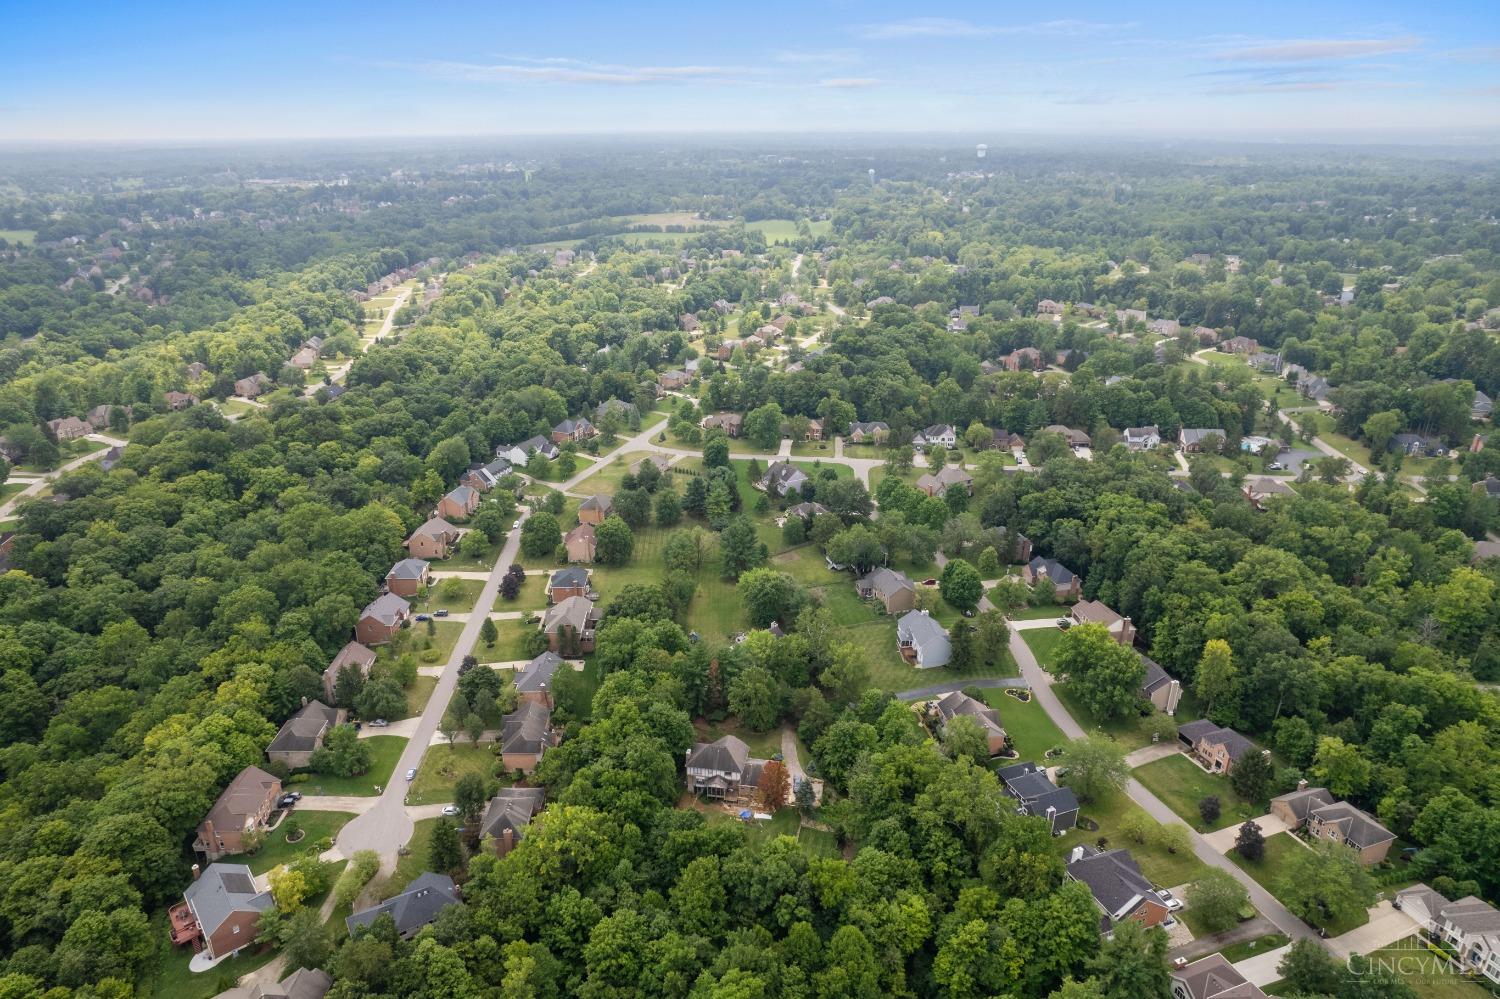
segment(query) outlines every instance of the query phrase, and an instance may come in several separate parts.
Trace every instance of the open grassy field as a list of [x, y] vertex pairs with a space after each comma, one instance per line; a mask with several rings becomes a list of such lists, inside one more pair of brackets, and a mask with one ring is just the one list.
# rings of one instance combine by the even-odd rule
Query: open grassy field
[[987, 689], [982, 692], [984, 701], [999, 712], [1002, 723], [1022, 761], [1041, 762], [1047, 750], [1061, 746], [1067, 741], [1060, 730], [1051, 720], [1035, 698], [1025, 703], [1001, 689]]
[[34, 242], [37, 234], [36, 230], [12, 229], [0, 229], [0, 240], [14, 245], [31, 246]]
[[[262, 847], [256, 853], [233, 855], [223, 858], [223, 862], [247, 864], [256, 875], [267, 872], [279, 865], [295, 860], [323, 839], [335, 837], [341, 828], [356, 816], [352, 813], [337, 811], [321, 811], [294, 809], [293, 814], [282, 820], [277, 828], [268, 834]], [[288, 823], [294, 820], [305, 835], [295, 844], [287, 844]]]
[[507, 600], [498, 595], [491, 610], [496, 612], [537, 611], [545, 609], [547, 605], [546, 589], [549, 576], [542, 574], [528, 574], [515, 600]]
[[506, 620], [496, 622], [499, 638], [493, 648], [486, 647], [482, 642], [477, 645], [476, 654], [482, 662], [507, 662], [532, 658], [527, 651], [527, 642], [531, 633], [537, 630], [537, 626], [527, 621]]
[[[1055, 660], [1057, 650], [1066, 632], [1059, 628], [1040, 629], [1026, 630], [1020, 633], [1023, 639], [1031, 650], [1041, 668], [1049, 673], [1054, 672]], [[1045, 617], [1055, 614], [1060, 617], [1066, 613], [1066, 608], [1057, 608]]]
[[[1134, 776], [1161, 799], [1182, 819], [1200, 833], [1240, 824], [1265, 813], [1269, 803], [1248, 801], [1235, 793], [1227, 778], [1208, 774], [1184, 755], [1179, 754], [1156, 761], [1136, 769]], [[1217, 795], [1221, 804], [1221, 815], [1215, 823], [1204, 823], [1199, 813], [1198, 802], [1208, 795]]]
[[498, 760], [493, 742], [483, 742], [477, 745], [464, 742], [451, 745], [443, 744], [430, 746], [419, 765], [416, 779], [410, 785], [407, 796], [408, 804], [419, 805], [451, 802], [458, 779], [466, 773], [475, 772], [488, 779], [493, 779]]
[[[1265, 838], [1265, 853], [1260, 861], [1250, 862], [1232, 850], [1226, 855], [1229, 860], [1246, 872], [1274, 896], [1277, 895], [1279, 873], [1284, 868], [1287, 858], [1296, 851], [1307, 849], [1289, 833], [1279, 833]], [[1330, 936], [1337, 936], [1368, 922], [1368, 912], [1361, 911], [1357, 918], [1323, 927]]]
[[1080, 812], [1080, 820], [1092, 820], [1100, 827], [1094, 831], [1078, 827], [1053, 840], [1057, 850], [1064, 858], [1072, 847], [1081, 844], [1095, 845], [1100, 838], [1106, 839], [1109, 848], [1121, 847], [1128, 848], [1147, 877], [1158, 887], [1169, 887], [1187, 883], [1201, 876], [1209, 868], [1190, 851], [1173, 854], [1154, 844], [1140, 844], [1126, 838], [1119, 830], [1128, 816], [1145, 814], [1121, 792], [1114, 792], [1094, 802], [1084, 803]]
[[313, 773], [305, 783], [289, 784], [289, 789], [299, 790], [309, 796], [332, 795], [372, 796], [378, 793], [375, 788], [387, 786], [407, 741], [403, 736], [383, 735], [361, 740], [370, 746], [372, 753], [372, 766], [366, 774], [349, 778]]
[[[785, 219], [767, 219], [745, 223], [746, 230], [763, 232], [768, 244], [787, 243], [794, 242], [798, 238], [797, 227], [797, 220]], [[809, 228], [814, 238], [829, 234], [832, 228], [831, 220], [809, 221]]]

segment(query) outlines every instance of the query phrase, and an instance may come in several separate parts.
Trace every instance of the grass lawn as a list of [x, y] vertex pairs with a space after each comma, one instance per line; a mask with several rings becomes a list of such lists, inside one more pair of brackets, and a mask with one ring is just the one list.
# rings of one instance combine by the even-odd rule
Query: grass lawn
[[[724, 641], [748, 626], [733, 581], [724, 579], [720, 574], [717, 551], [710, 551], [697, 578], [697, 590], [685, 622], [689, 631], [696, 631], [707, 641]], [[635, 531], [635, 542], [630, 563], [617, 567], [594, 566], [593, 584], [605, 606], [627, 586], [632, 584], [655, 585], [663, 578], [662, 550], [674, 528], [649, 527]]]
[[515, 600], [507, 600], [502, 596], [497, 596], [494, 606], [489, 609], [498, 612], [521, 611], [535, 611], [544, 610], [547, 606], [546, 590], [548, 579], [547, 575], [528, 575]]
[[809, 827], [801, 827], [797, 834], [798, 842], [803, 851], [811, 857], [841, 858], [842, 854], [838, 846], [837, 839], [833, 832]]
[[1147, 719], [1137, 714], [1101, 721], [1079, 702], [1067, 683], [1057, 683], [1052, 686], [1054, 692], [1069, 713], [1085, 731], [1099, 730], [1113, 738], [1128, 752], [1149, 744], [1151, 739], [1147, 724]]
[[387, 785], [407, 741], [403, 736], [381, 735], [362, 740], [372, 750], [372, 766], [368, 772], [357, 777], [345, 778], [324, 774], [309, 774], [307, 782], [288, 785], [290, 789], [300, 790], [307, 795], [339, 795], [372, 796], [378, 793], [375, 788]]
[[434, 745], [427, 750], [418, 769], [417, 777], [410, 785], [407, 797], [408, 804], [419, 805], [451, 802], [457, 780], [466, 773], [475, 772], [488, 779], [492, 779], [498, 762], [494, 742], [483, 742], [478, 745], [467, 743], [448, 745]]
[[234, 398], [228, 398], [218, 405], [227, 417], [243, 416], [254, 411], [258, 408], [243, 400]]
[[575, 491], [585, 494], [605, 494], [613, 496], [620, 491], [621, 483], [630, 473], [630, 466], [652, 452], [632, 451], [617, 457], [605, 467], [590, 475], [579, 483]]
[[[794, 242], [798, 237], [798, 224], [796, 220], [784, 219], [766, 219], [746, 223], [745, 227], [747, 231], [758, 231], [763, 233], [768, 244]], [[814, 237], [825, 235], [831, 232], [831, 220], [809, 221], [809, 229]]]
[[799, 457], [806, 457], [817, 458], [832, 457], [834, 453], [834, 445], [832, 441], [826, 440], [822, 441], [803, 441], [794, 443], [792, 447], [792, 455]]
[[758, 733], [741, 725], [737, 719], [731, 717], [716, 725], [700, 718], [694, 721], [694, 728], [699, 740], [705, 742], [713, 742], [726, 735], [734, 735], [745, 742], [754, 758], [769, 759], [781, 753], [781, 731], [779, 727], [763, 733]]
[[1408, 984], [1421, 999], [1487, 999], [1495, 994], [1475, 981], [1466, 980], [1437, 959], [1416, 935], [1368, 955], [1378, 966], [1388, 969]]
[[1101, 837], [1107, 840], [1107, 848], [1128, 848], [1146, 876], [1158, 887], [1171, 887], [1196, 880], [1209, 868], [1190, 851], [1173, 854], [1153, 844], [1138, 844], [1128, 839], [1119, 832], [1121, 825], [1128, 816], [1144, 813], [1121, 792], [1114, 792], [1094, 802], [1084, 803], [1079, 817], [1097, 822], [1099, 829], [1093, 832], [1079, 826], [1054, 840], [1059, 854], [1065, 857], [1072, 847], [1081, 844], [1095, 845]]
[[[1067, 740], [1047, 715], [1036, 698], [1024, 703], [1001, 689], [985, 689], [983, 699], [1000, 713], [1001, 722], [1022, 760], [1041, 762], [1047, 750], [1064, 745]], [[1007, 764], [1018, 761], [1003, 761]]]
[[407, 717], [420, 715], [429, 700], [436, 685], [437, 677], [418, 675], [410, 686], [404, 691], [407, 702]]
[[1231, 945], [1219, 952], [1230, 962], [1233, 963], [1275, 950], [1289, 943], [1289, 938], [1280, 933], [1273, 933], [1255, 939]]
[[[1026, 630], [1020, 632], [1021, 636], [1033, 653], [1042, 669], [1050, 673], [1054, 672], [1055, 657], [1066, 631], [1057, 628]], [[1059, 617], [1066, 612], [1064, 608], [1058, 608], [1053, 611]]]
[[[1067, 608], [1060, 605], [1046, 605], [1042, 606], [1017, 608], [1009, 613], [1010, 620], [1023, 621], [1062, 618], [1067, 612]], [[1039, 629], [1035, 631], [1023, 631], [1023, 637], [1031, 645], [1031, 636], [1045, 634], [1045, 630]], [[1034, 644], [1032, 651], [1036, 652], [1037, 648]], [[1057, 629], [1056, 634], [1061, 635], [1061, 631]]]
[[152, 918], [150, 939], [159, 945], [158, 957], [154, 967], [149, 967], [137, 984], [135, 995], [141, 999], [209, 999], [233, 987], [238, 978], [263, 966], [276, 956], [276, 950], [269, 948], [259, 953], [245, 953], [222, 962], [209, 972], [194, 974], [188, 969], [193, 953], [191, 946], [173, 947], [170, 942], [170, 933], [165, 910]]
[[[454, 621], [434, 621], [428, 622], [415, 622], [408, 631], [406, 640], [399, 650], [393, 645], [380, 646], [376, 654], [383, 660], [408, 651], [413, 653], [421, 665], [441, 665], [447, 663], [462, 632], [464, 624]], [[427, 633], [430, 624], [433, 628], [432, 634]]]
[[[290, 863], [323, 839], [334, 837], [344, 825], [355, 817], [353, 813], [333, 811], [319, 811], [294, 809], [293, 814], [282, 820], [281, 824], [269, 834], [260, 850], [253, 854], [234, 855], [223, 858], [223, 862], [247, 864], [255, 875], [264, 873], [283, 863]], [[287, 844], [287, 821], [296, 820], [305, 835], [295, 844]]]
[[9, 482], [0, 485], [0, 503], [4, 502], [12, 497], [28, 488], [31, 483], [27, 482]]
[[[413, 613], [429, 613], [437, 609], [446, 609], [452, 612], [467, 612], [473, 609], [485, 584], [484, 580], [452, 578], [445, 580], [440, 580], [427, 588], [427, 598], [412, 601]], [[423, 630], [420, 622], [415, 626], [419, 633]]]
[[[1200, 833], [1240, 824], [1249, 819], [1265, 814], [1267, 803], [1247, 801], [1235, 793], [1227, 778], [1208, 774], [1186, 757], [1180, 754], [1152, 762], [1135, 770], [1133, 776], [1159, 797], [1181, 818]], [[1198, 802], [1208, 795], [1217, 795], [1221, 804], [1221, 815], [1215, 823], [1205, 823], [1199, 814]]]
[[527, 621], [506, 620], [495, 622], [500, 636], [493, 648], [486, 647], [481, 641], [476, 647], [476, 655], [484, 662], [510, 662], [520, 660], [528, 660], [532, 658], [528, 651], [528, 643], [531, 633], [537, 630], [537, 626]]
[[11, 244], [28, 246], [33, 244], [36, 236], [36, 230], [10, 229], [0, 229], [0, 240]]
[[432, 818], [415, 821], [412, 837], [406, 845], [407, 853], [398, 858], [395, 870], [376, 895], [380, 898], [388, 898], [400, 893], [411, 882], [427, 870], [428, 854], [433, 831], [440, 818]]
[[[1295, 851], [1307, 849], [1288, 833], [1277, 833], [1265, 839], [1265, 854], [1259, 862], [1248, 861], [1232, 850], [1226, 855], [1230, 861], [1246, 872], [1274, 896], [1277, 895], [1276, 881], [1287, 860]], [[1337, 936], [1368, 922], [1368, 913], [1362, 910], [1355, 919], [1330, 924], [1324, 928], [1330, 936]]]

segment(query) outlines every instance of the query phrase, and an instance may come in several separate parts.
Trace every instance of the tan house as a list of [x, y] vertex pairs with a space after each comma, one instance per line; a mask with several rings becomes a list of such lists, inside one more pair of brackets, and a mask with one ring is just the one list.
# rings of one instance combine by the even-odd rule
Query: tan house
[[1295, 490], [1284, 480], [1266, 476], [1252, 476], [1245, 479], [1242, 491], [1248, 501], [1258, 510], [1265, 510], [1270, 500], [1278, 496], [1297, 496]]
[[691, 382], [692, 378], [690, 374], [682, 370], [673, 370], [661, 373], [658, 377], [658, 383], [661, 388], [668, 391], [679, 390], [685, 387]]
[[580, 503], [577, 515], [580, 524], [599, 525], [613, 513], [613, 500], [609, 495], [601, 494], [595, 494], [586, 498]]
[[250, 766], [242, 770], [223, 791], [197, 829], [192, 849], [210, 863], [226, 855], [244, 853], [247, 847], [246, 836], [256, 830], [264, 829], [271, 813], [275, 810], [282, 791], [281, 780], [258, 767]]
[[385, 580], [387, 591], [404, 598], [414, 598], [423, 586], [430, 585], [430, 566], [427, 561], [416, 558], [408, 558], [397, 562], [388, 572]]
[[1058, 434], [1064, 437], [1070, 447], [1075, 450], [1091, 447], [1091, 439], [1088, 434], [1081, 430], [1061, 425], [1050, 425], [1044, 428], [1044, 432]]
[[321, 678], [326, 701], [334, 704], [336, 687], [339, 676], [344, 669], [351, 668], [358, 670], [363, 676], [367, 677], [376, 659], [376, 653], [366, 646], [356, 641], [351, 641], [345, 645], [329, 664]]
[[753, 796], [761, 773], [767, 761], [751, 757], [747, 745], [735, 736], [727, 735], [712, 743], [699, 743], [686, 753], [685, 767], [687, 792], [712, 799], [736, 802], [747, 801]]
[[998, 711], [960, 691], [954, 691], [936, 701], [936, 708], [944, 729], [956, 717], [963, 716], [972, 717], [986, 736], [989, 754], [993, 757], [1004, 749], [1007, 736], [1001, 723]]
[[1043, 315], [1063, 315], [1064, 307], [1062, 304], [1050, 299], [1042, 299], [1037, 306], [1037, 313]]
[[545, 805], [545, 789], [528, 787], [505, 787], [489, 802], [479, 821], [479, 833], [481, 840], [488, 838], [492, 840], [496, 854], [503, 857], [523, 838], [531, 820]]
[[327, 972], [320, 969], [300, 968], [279, 982], [240, 985], [218, 994], [212, 999], [323, 999], [332, 988], [333, 980]]
[[596, 548], [596, 532], [591, 524], [578, 524], [564, 538], [564, 544], [569, 562], [591, 563], [595, 560]]
[[1141, 695], [1159, 710], [1169, 715], [1174, 715], [1183, 691], [1180, 681], [1170, 676], [1161, 666], [1150, 659], [1142, 656], [1146, 666], [1146, 672], [1140, 688]]
[[288, 365], [305, 371], [312, 368], [318, 360], [318, 351], [309, 345], [304, 345], [290, 358]]
[[169, 411], [179, 411], [197, 404], [198, 398], [192, 394], [176, 391], [168, 391], [162, 396]]
[[200, 874], [195, 864], [194, 880], [185, 891], [183, 901], [168, 910], [172, 944], [177, 945], [190, 943], [196, 952], [206, 952], [213, 960], [229, 956], [254, 943], [257, 933], [257, 924], [264, 913], [275, 908], [270, 892], [257, 883], [248, 866], [239, 864], [212, 863]]
[[1260, 350], [1258, 340], [1242, 336], [1236, 336], [1220, 342], [1218, 347], [1221, 352], [1247, 355], [1256, 353]]
[[398, 631], [407, 624], [411, 616], [410, 603], [394, 593], [386, 593], [376, 598], [362, 610], [355, 627], [356, 639], [365, 646], [374, 646], [390, 642]]
[[321, 747], [328, 731], [343, 721], [344, 712], [314, 700], [305, 704], [283, 724], [266, 751], [269, 760], [285, 764], [290, 770], [307, 767], [314, 751]]
[[586, 655], [594, 651], [595, 629], [601, 614], [597, 611], [593, 602], [584, 596], [573, 596], [549, 607], [542, 619], [541, 630], [547, 635], [550, 650], [566, 656]]
[[459, 485], [446, 494], [437, 504], [436, 515], [446, 519], [463, 520], [472, 515], [479, 505], [481, 497], [478, 491], [468, 485]]
[[950, 487], [962, 487], [966, 493], [972, 495], [973, 477], [960, 466], [946, 465], [934, 475], [930, 473], [923, 474], [917, 481], [916, 487], [930, 497], [944, 495]]
[[720, 428], [729, 438], [738, 438], [741, 434], [743, 422], [743, 415], [736, 413], [718, 413], [701, 419], [700, 426], [706, 431]]
[[547, 748], [554, 745], [550, 723], [551, 713], [549, 708], [534, 701], [522, 701], [516, 711], [503, 716], [500, 743], [501, 759], [507, 771], [531, 773], [540, 761]]
[[730, 338], [723, 340], [714, 352], [714, 360], [721, 362], [726, 362], [731, 360], [734, 350], [744, 344], [743, 340]]
[[1338, 800], [1325, 788], [1309, 787], [1305, 780], [1300, 782], [1297, 790], [1271, 799], [1270, 810], [1292, 830], [1303, 829], [1310, 839], [1339, 843], [1357, 851], [1362, 864], [1375, 864], [1384, 860], [1396, 836], [1369, 814], [1347, 802]]
[[805, 440], [812, 441], [822, 441], [824, 438], [824, 423], [819, 419], [811, 419], [808, 423]]
[[1113, 640], [1122, 645], [1129, 647], [1133, 645], [1135, 630], [1130, 618], [1121, 615], [1099, 601], [1083, 600], [1074, 605], [1070, 611], [1070, 616], [1075, 624], [1098, 624], [1103, 626]]
[[271, 385], [271, 379], [263, 372], [257, 372], [256, 374], [239, 379], [234, 382], [234, 394], [245, 399], [255, 399]]
[[851, 422], [847, 438], [850, 443], [861, 443], [870, 442], [879, 444], [883, 443], [888, 439], [890, 432], [889, 425], [881, 421], [874, 421], [870, 422]]
[[1180, 726], [1178, 736], [1185, 749], [1203, 768], [1211, 773], [1229, 774], [1235, 763], [1246, 755], [1258, 751], [1252, 742], [1232, 729], [1219, 726], [1209, 720], [1197, 720]]
[[900, 572], [884, 567], [877, 567], [867, 575], [856, 580], [855, 584], [858, 595], [863, 599], [879, 601], [887, 614], [900, 614], [914, 609], [916, 604], [915, 587], [911, 580]]
[[110, 404], [102, 404], [91, 409], [86, 415], [86, 419], [90, 426], [97, 430], [103, 430], [109, 428], [112, 411], [117, 408], [122, 410], [127, 421], [134, 418], [133, 408], [128, 405], [117, 407]]
[[1268, 999], [1261, 988], [1250, 982], [1221, 954], [1213, 954], [1171, 971], [1171, 999]]
[[91, 426], [85, 421], [75, 416], [67, 416], [62, 418], [48, 421], [47, 426], [49, 430], [58, 441], [63, 442], [81, 439], [92, 432]]
[[457, 542], [462, 532], [456, 527], [441, 517], [433, 517], [417, 528], [404, 543], [408, 551], [413, 557], [425, 559], [445, 559], [450, 556], [452, 546]]

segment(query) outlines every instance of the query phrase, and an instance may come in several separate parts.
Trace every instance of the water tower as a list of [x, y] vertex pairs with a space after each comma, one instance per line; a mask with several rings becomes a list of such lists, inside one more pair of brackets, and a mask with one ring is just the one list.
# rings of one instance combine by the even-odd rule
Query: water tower
[[987, 144], [981, 143], [976, 146], [977, 159], [982, 159], [986, 158], [987, 152]]

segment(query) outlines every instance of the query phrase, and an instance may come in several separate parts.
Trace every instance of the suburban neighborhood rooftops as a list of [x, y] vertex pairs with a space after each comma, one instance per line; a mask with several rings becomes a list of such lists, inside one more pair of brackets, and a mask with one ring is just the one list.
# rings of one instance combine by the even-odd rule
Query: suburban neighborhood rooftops
[[210, 937], [233, 913], [247, 910], [263, 912], [275, 908], [270, 892], [257, 889], [250, 867], [242, 864], [212, 863], [185, 889], [184, 896], [206, 938]]
[[[1216, 953], [1196, 961], [1172, 973], [1173, 980], [1186, 990], [1186, 999], [1266, 999], [1265, 993], [1257, 986], [1250, 982], [1221, 954]], [[1173, 995], [1180, 994], [1174, 990]]]
[[388, 626], [397, 624], [410, 611], [410, 605], [404, 598], [392, 593], [385, 593], [378, 597], [365, 607], [361, 613], [361, 618], [373, 618]]
[[549, 581], [550, 587], [554, 589], [587, 588], [589, 580], [588, 570], [578, 567], [566, 567], [553, 572]]
[[499, 838], [508, 830], [518, 839], [533, 817], [545, 804], [545, 788], [507, 787], [501, 789], [485, 808], [479, 823], [479, 835]]
[[513, 676], [514, 688], [520, 693], [530, 693], [543, 691], [551, 686], [553, 676], [563, 663], [563, 659], [556, 652], [546, 651], [527, 663], [525, 667]]
[[374, 906], [346, 917], [346, 926], [351, 933], [357, 928], [371, 924], [382, 915], [390, 914], [399, 934], [409, 934], [435, 920], [440, 910], [460, 902], [452, 877], [427, 871], [413, 881], [404, 892]]
[[1256, 748], [1251, 741], [1231, 728], [1222, 727], [1208, 720], [1196, 720], [1179, 726], [1179, 737], [1195, 744], [1206, 739], [1211, 744], [1223, 745], [1229, 754], [1231, 760], [1237, 760], [1242, 756]]
[[337, 723], [338, 711], [316, 699], [304, 705], [283, 724], [268, 748], [268, 752], [307, 752], [317, 748], [319, 740], [326, 730]]
[[1074, 859], [1067, 864], [1067, 871], [1070, 876], [1086, 885], [1097, 902], [1113, 921], [1132, 911], [1144, 898], [1157, 898], [1154, 888], [1127, 849], [1115, 849], [1102, 853], [1087, 846], [1074, 847]]
[[946, 639], [947, 634], [938, 620], [919, 610], [911, 610], [897, 620], [898, 632], [909, 637], [913, 643], [919, 645], [938, 640]]
[[278, 779], [260, 768], [252, 765], [245, 768], [234, 778], [219, 796], [205, 818], [218, 829], [243, 829], [249, 817], [257, 815], [270, 790], [281, 785]]
[[736, 736], [726, 735], [713, 742], [696, 744], [686, 757], [686, 766], [691, 768], [718, 771], [728, 773], [742, 773], [750, 758], [748, 746]]
[[387, 574], [388, 578], [419, 580], [425, 578], [429, 568], [429, 563], [425, 560], [414, 558], [405, 558], [394, 564]]
[[542, 630], [551, 633], [563, 627], [569, 627], [580, 633], [589, 628], [594, 612], [594, 602], [585, 597], [579, 596], [571, 596], [549, 608], [544, 616]]
[[1075, 577], [1073, 573], [1059, 562], [1039, 556], [1032, 558], [1028, 567], [1034, 575], [1044, 575], [1055, 584], [1062, 585], [1069, 585]]

